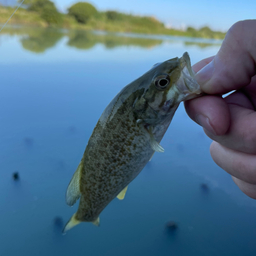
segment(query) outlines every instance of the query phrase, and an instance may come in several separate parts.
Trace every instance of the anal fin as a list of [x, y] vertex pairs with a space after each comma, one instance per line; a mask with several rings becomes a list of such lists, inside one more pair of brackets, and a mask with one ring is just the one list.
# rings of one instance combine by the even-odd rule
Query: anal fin
[[100, 218], [99, 217], [94, 221], [91, 223], [94, 224], [94, 225], [99, 227], [100, 225]]
[[83, 159], [82, 159], [78, 167], [71, 180], [67, 189], [66, 196], [66, 203], [70, 206], [74, 205], [75, 203], [79, 198], [81, 194], [80, 189], [80, 184], [81, 172], [83, 164]]
[[128, 186], [126, 186], [117, 196], [117, 197], [119, 200], [123, 200], [125, 196]]

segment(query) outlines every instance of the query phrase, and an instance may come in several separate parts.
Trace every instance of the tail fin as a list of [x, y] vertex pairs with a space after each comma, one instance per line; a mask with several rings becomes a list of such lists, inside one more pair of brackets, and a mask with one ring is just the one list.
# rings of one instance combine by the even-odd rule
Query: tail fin
[[82, 221], [77, 220], [75, 216], [77, 214], [73, 214], [73, 215], [69, 221], [64, 228], [62, 232], [64, 234], [69, 230], [80, 223]]

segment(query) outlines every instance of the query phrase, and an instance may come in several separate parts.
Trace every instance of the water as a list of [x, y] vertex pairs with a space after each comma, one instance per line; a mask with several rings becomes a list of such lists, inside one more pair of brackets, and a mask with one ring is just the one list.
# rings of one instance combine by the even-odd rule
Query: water
[[[99, 228], [87, 223], [79, 225], [65, 235], [60, 234], [65, 223], [76, 210], [78, 205], [71, 208], [65, 204], [65, 190], [81, 158], [90, 135], [99, 117], [106, 106], [121, 88], [148, 70], [153, 64], [181, 55], [188, 50], [193, 64], [203, 58], [216, 54], [220, 45], [219, 41], [158, 36], [154, 37], [117, 34], [109, 34], [98, 32], [92, 33], [21, 28], [5, 28], [0, 35], [0, 68], [1, 72], [0, 101], [0, 227], [0, 256], [27, 255], [88, 255], [93, 256], [106, 255], [191, 255], [199, 256], [224, 255], [255, 255], [256, 245], [255, 241], [256, 229], [255, 218], [256, 202], [243, 194], [234, 184], [229, 175], [214, 164], [209, 153], [210, 141], [199, 127], [188, 118], [182, 104], [178, 110], [170, 127], [161, 143], [165, 150], [164, 154], [156, 153], [152, 160], [129, 186], [126, 197], [123, 201], [113, 200], [101, 215], [101, 224]], [[166, 224], [171, 221], [177, 222], [177, 230], [167, 230]], [[14, 180], [12, 174], [19, 172], [19, 180]]]

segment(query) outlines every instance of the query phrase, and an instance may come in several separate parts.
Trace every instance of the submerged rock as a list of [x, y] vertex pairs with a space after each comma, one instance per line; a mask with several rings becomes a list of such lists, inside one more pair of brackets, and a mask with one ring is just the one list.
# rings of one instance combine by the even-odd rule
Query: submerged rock
[[63, 225], [64, 223], [62, 218], [58, 216], [56, 216], [53, 221], [54, 222], [54, 226], [59, 229], [61, 230], [63, 227]]
[[23, 139], [24, 145], [28, 148], [32, 148], [34, 144], [34, 139], [30, 137], [26, 137]]
[[12, 176], [13, 178], [13, 180], [19, 180], [20, 179], [19, 174], [18, 172], [14, 172]]
[[171, 231], [173, 231], [177, 229], [178, 228], [178, 224], [177, 223], [173, 221], [170, 221], [166, 223], [166, 228]]
[[207, 184], [206, 183], [202, 183], [200, 186], [201, 190], [204, 192], [209, 192], [209, 188]]
[[77, 130], [75, 126], [71, 126], [68, 128], [68, 132], [73, 134], [76, 133]]

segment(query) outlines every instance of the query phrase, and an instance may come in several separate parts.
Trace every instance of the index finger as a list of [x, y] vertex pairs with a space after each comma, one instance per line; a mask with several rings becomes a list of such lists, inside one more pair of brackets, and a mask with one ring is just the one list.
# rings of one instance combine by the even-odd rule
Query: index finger
[[256, 37], [256, 20], [239, 21], [230, 28], [217, 54], [210, 63], [205, 66], [196, 74], [196, 78], [202, 89], [206, 94], [224, 94], [244, 87], [250, 83], [251, 79], [256, 73], [255, 69], [256, 63], [256, 49], [255, 45]]
[[192, 66], [192, 68], [194, 71], [196, 73], [209, 63], [213, 60], [214, 56], [213, 56], [206, 58], [198, 62]]

